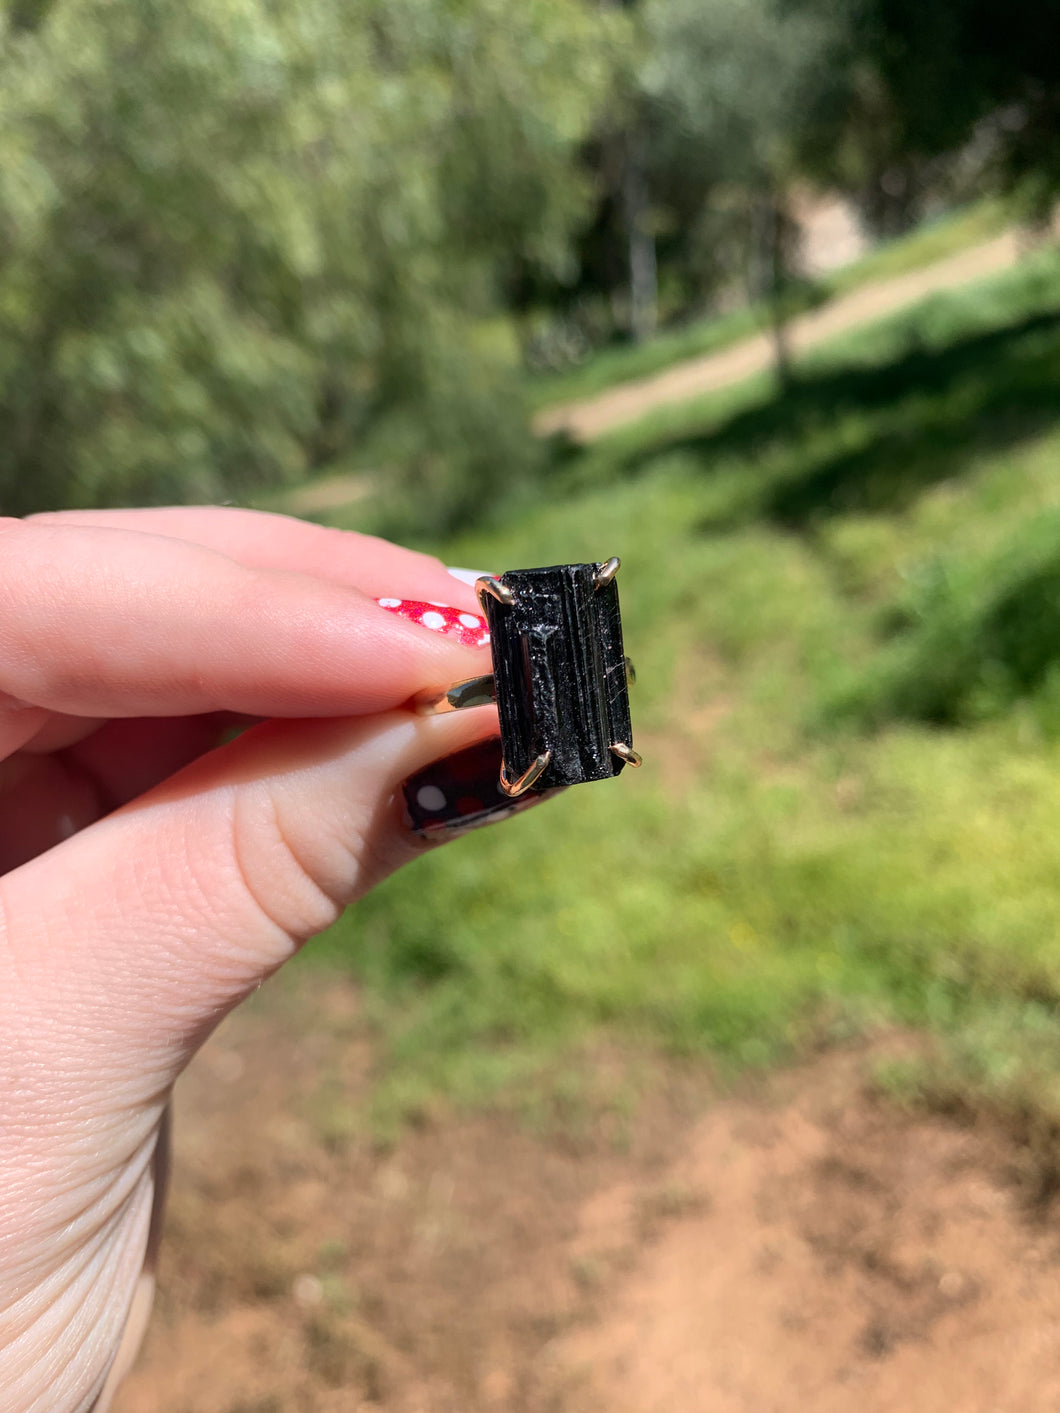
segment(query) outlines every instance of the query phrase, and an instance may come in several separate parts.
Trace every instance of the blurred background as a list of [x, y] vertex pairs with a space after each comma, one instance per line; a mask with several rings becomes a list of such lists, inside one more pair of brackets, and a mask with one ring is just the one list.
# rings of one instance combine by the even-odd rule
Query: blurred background
[[657, 0], [0, 0], [0, 509], [12, 515], [53, 507], [192, 501], [244, 504], [387, 534], [491, 571], [617, 555], [643, 769], [435, 853], [358, 907], [211, 1041], [178, 1097], [177, 1168], [156, 1320], [122, 1413], [385, 1409], [395, 1413], [710, 1413], [1054, 1410], [1060, 1403], [1060, 842], [1060, 266], [1054, 212], [1060, 175], [1060, 4], [1050, 0]]

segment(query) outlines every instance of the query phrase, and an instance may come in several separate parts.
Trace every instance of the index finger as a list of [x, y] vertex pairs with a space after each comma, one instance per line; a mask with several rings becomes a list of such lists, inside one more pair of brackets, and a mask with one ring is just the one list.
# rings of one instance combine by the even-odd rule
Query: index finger
[[401, 705], [422, 689], [481, 672], [483, 654], [390, 614], [352, 587], [302, 573], [244, 566], [215, 550], [175, 538], [116, 528], [0, 519], [0, 692], [22, 705], [86, 716], [177, 715], [222, 710], [257, 716], [315, 716], [375, 713]]
[[248, 567], [292, 570], [350, 585], [373, 597], [389, 595], [435, 600], [478, 611], [473, 589], [449, 573], [440, 561], [430, 555], [398, 546], [371, 535], [321, 525], [276, 513], [236, 507], [205, 505], [45, 512], [28, 518], [29, 524], [123, 529], [187, 540], [218, 551]]

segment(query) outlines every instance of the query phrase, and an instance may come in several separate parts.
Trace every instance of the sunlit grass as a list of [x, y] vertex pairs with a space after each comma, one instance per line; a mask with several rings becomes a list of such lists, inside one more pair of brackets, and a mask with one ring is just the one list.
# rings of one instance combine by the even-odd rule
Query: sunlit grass
[[308, 954], [359, 975], [382, 1043], [380, 1105], [400, 1110], [439, 1092], [475, 1100], [508, 1088], [600, 1031], [735, 1066], [769, 1063], [813, 1042], [901, 1021], [942, 1035], [967, 1092], [1026, 1094], [1041, 1085], [1042, 1027], [1060, 1055], [1051, 1012], [1060, 998], [1060, 694], [1060, 596], [1037, 591], [1060, 573], [1060, 258], [1046, 254], [963, 298], [947, 297], [822, 352], [783, 399], [757, 384], [608, 439], [557, 474], [551, 492], [507, 525], [442, 546], [449, 561], [503, 568], [622, 554], [621, 588], [628, 648], [638, 666], [634, 721], [646, 766], [436, 852], [361, 903]]

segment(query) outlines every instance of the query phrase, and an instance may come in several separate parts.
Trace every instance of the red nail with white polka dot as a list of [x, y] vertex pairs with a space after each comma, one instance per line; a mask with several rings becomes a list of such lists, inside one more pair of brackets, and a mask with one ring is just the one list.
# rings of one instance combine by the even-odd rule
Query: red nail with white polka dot
[[490, 640], [490, 634], [486, 621], [482, 616], [438, 602], [394, 597], [382, 597], [374, 600], [379, 606], [431, 631], [457, 639], [465, 647], [488, 647]]
[[500, 737], [495, 737], [474, 744], [433, 763], [405, 781], [402, 788], [408, 824], [414, 833], [424, 840], [442, 840], [507, 818], [563, 792], [559, 790], [534, 791], [516, 800], [504, 795], [499, 783], [502, 755]]

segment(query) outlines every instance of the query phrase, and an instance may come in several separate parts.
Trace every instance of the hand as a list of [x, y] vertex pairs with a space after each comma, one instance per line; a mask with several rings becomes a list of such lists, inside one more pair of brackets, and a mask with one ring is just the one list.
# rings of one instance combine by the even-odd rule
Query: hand
[[[435, 600], [474, 612], [474, 594], [431, 559], [367, 538], [241, 510], [176, 509], [48, 515], [0, 523], [0, 1375], [0, 1413], [62, 1413], [106, 1407], [118, 1373], [117, 1351], [135, 1346], [150, 1302], [149, 1250], [156, 1236], [161, 1133], [172, 1083], [217, 1022], [348, 903], [423, 848], [404, 821], [397, 785], [412, 773], [497, 731], [490, 708], [424, 718], [406, 708], [415, 693], [488, 671], [488, 654], [376, 606], [374, 597]], [[260, 723], [219, 746], [224, 728], [249, 719]]]

